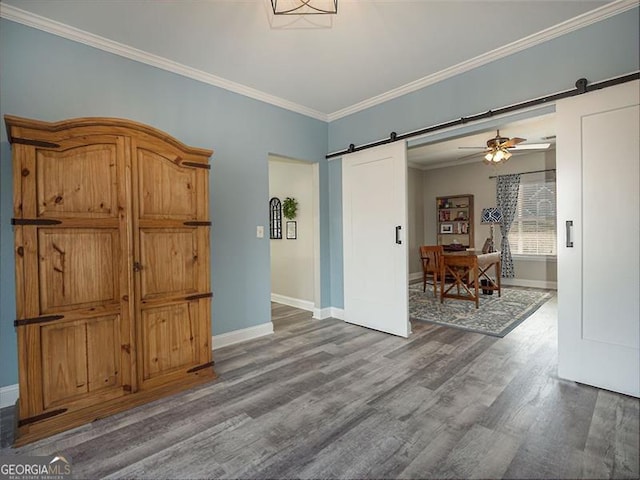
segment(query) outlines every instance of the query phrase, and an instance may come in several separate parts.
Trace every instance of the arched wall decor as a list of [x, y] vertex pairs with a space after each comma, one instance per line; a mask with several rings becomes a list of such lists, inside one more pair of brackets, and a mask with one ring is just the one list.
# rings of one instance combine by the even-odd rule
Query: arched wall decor
[[270, 239], [282, 239], [282, 206], [281, 201], [276, 197], [272, 197], [269, 202], [270, 228]]

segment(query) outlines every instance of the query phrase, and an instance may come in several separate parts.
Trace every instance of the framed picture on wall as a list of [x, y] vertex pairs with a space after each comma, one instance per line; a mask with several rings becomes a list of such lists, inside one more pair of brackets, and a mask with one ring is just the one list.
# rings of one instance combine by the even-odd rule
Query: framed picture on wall
[[448, 234], [453, 233], [453, 224], [451, 223], [442, 223], [440, 227], [440, 233], [443, 234]]
[[297, 222], [295, 221], [287, 221], [286, 224], [286, 238], [289, 239], [297, 239]]

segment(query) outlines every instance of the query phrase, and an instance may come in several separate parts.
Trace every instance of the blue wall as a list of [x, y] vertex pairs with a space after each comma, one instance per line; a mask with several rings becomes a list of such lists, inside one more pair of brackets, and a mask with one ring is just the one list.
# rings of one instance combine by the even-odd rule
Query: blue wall
[[[637, 71], [640, 67], [640, 11], [636, 8], [626, 12], [467, 72], [417, 91], [330, 123], [329, 128], [329, 152], [343, 151], [352, 143], [359, 145], [386, 138], [394, 131], [400, 134], [530, 99], [574, 88], [576, 79], [584, 77], [591, 83]], [[343, 285], [341, 217], [342, 203], [333, 192], [338, 189], [334, 185], [341, 177], [333, 170], [340, 170], [340, 158], [330, 161], [331, 225], [341, 226], [330, 231], [332, 302], [333, 307], [343, 307]]]
[[[130, 119], [148, 124], [167, 132], [186, 144], [215, 150], [212, 160], [211, 183], [213, 322], [214, 335], [257, 325], [270, 320], [270, 264], [269, 239], [256, 239], [256, 225], [268, 225], [268, 152], [320, 163], [321, 272], [322, 306], [330, 306], [329, 289], [328, 167], [325, 159], [328, 127], [326, 123], [267, 104], [5, 20], [0, 20], [0, 113], [51, 121], [84, 116], [110, 116]], [[1, 129], [0, 188], [0, 387], [17, 383], [16, 343], [13, 321], [15, 317], [12, 215], [11, 159], [4, 124]]]

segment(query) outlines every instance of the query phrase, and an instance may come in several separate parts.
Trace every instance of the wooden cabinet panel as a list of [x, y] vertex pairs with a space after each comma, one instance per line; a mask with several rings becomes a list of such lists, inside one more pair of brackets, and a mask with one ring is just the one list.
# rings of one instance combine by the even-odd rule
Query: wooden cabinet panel
[[197, 339], [198, 322], [197, 311], [189, 301], [183, 303], [142, 310], [142, 336], [144, 365], [143, 366], [143, 379], [147, 380], [173, 371], [181, 367], [189, 367], [198, 364]]
[[[84, 320], [57, 323], [43, 326], [40, 331], [42, 347], [43, 395], [43, 410], [62, 405], [69, 406], [90, 394], [102, 390], [121, 386], [120, 375], [120, 317], [115, 315]], [[121, 388], [115, 391], [115, 396], [120, 396], [125, 393]]]
[[75, 308], [89, 307], [109, 302], [118, 303], [118, 259], [120, 259], [118, 233], [118, 229], [92, 229], [40, 228], [38, 234], [38, 257], [40, 261], [40, 296], [41, 310], [43, 314]]
[[196, 205], [197, 201], [196, 182], [196, 174], [195, 169], [181, 167], [174, 162], [181, 160], [178, 156], [175, 161], [163, 155], [138, 147], [137, 157], [139, 181], [140, 209], [140, 218], [193, 219], [197, 217]]
[[5, 116], [13, 152], [14, 234], [16, 257], [16, 299], [19, 376], [18, 427], [17, 446], [153, 399], [157, 395], [170, 393], [215, 378], [211, 349], [211, 301], [209, 264], [208, 159], [212, 151], [190, 147], [151, 127], [126, 120], [103, 118], [84, 118], [52, 123]]
[[193, 228], [175, 229], [140, 229], [141, 275], [141, 298], [145, 300], [162, 295], [181, 295], [197, 292], [198, 253], [197, 244], [197, 229]]
[[117, 197], [116, 148], [115, 144], [99, 144], [75, 147], [62, 151], [39, 150], [36, 157], [37, 179], [37, 200], [39, 216], [100, 218], [105, 217], [114, 217], [117, 213]]
[[95, 318], [86, 323], [86, 334], [88, 365], [88, 391], [94, 392], [105, 388], [109, 388], [120, 384], [119, 378], [120, 366], [120, 328], [118, 315], [109, 317]]
[[83, 321], [67, 322], [56, 325], [46, 326], [41, 329], [43, 385], [43, 410], [87, 392], [87, 365], [86, 332]]

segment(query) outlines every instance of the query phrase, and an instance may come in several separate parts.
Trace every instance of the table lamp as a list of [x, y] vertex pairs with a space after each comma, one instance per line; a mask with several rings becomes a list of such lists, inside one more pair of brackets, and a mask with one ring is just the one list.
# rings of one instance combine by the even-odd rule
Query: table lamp
[[481, 218], [481, 224], [490, 224], [490, 241], [489, 252], [495, 251], [494, 246], [493, 229], [493, 225], [502, 221], [502, 213], [500, 208], [494, 207], [491, 207], [482, 209]]

